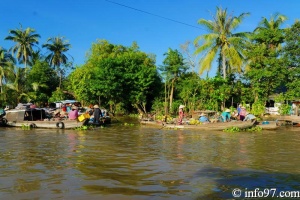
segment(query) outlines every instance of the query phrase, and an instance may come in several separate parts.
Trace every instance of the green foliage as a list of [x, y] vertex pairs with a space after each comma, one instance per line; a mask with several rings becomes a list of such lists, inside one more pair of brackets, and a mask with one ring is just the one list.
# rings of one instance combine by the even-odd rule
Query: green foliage
[[159, 98], [155, 98], [152, 105], [152, 109], [151, 112], [155, 113], [157, 115], [163, 115], [164, 113], [164, 101]]
[[132, 111], [134, 108], [140, 112], [146, 112], [146, 106], [151, 103], [154, 98], [159, 91], [161, 82], [155, 64], [154, 66], [155, 60], [139, 50], [135, 42], [132, 47], [126, 47], [119, 45], [110, 44], [106, 41], [99, 41], [93, 45], [89, 54], [87, 63], [80, 67], [76, 68], [74, 72], [70, 74], [69, 79], [71, 83], [68, 90], [73, 90], [77, 99], [93, 103], [97, 99], [101, 98], [101, 103], [105, 105], [110, 105], [110, 108], [115, 108], [110, 112], [125, 112]]
[[288, 68], [288, 78], [286, 81], [288, 90], [287, 93], [287, 99], [293, 100], [298, 99], [300, 98], [300, 86], [299, 88], [300, 82], [300, 56], [299, 58], [300, 52], [300, 22], [296, 21], [290, 28], [286, 29], [285, 40], [286, 44], [283, 48], [283, 52], [285, 61]]
[[242, 130], [238, 127], [229, 127], [231, 128], [227, 128], [222, 131], [226, 132], [239, 132]]
[[204, 53], [204, 55], [200, 62], [200, 75], [205, 71], [209, 71], [212, 65], [212, 61], [215, 59], [218, 54], [223, 58], [218, 61], [222, 63], [222, 71], [224, 80], [227, 76], [226, 73], [230, 68], [230, 71], [240, 71], [241, 69], [243, 57], [243, 46], [247, 39], [247, 33], [233, 33], [234, 30], [241, 24], [243, 20], [250, 13], [243, 13], [237, 17], [228, 14], [227, 9], [224, 9], [217, 7], [216, 13], [213, 20], [200, 19], [198, 23], [206, 28], [209, 32], [209, 33], [197, 37], [194, 42], [196, 44], [200, 43], [197, 48], [195, 54]]
[[16, 59], [17, 58], [19, 63], [24, 63], [25, 65], [25, 74], [27, 70], [27, 63], [31, 58], [32, 53], [33, 55], [33, 47], [38, 44], [38, 40], [41, 36], [35, 32], [35, 30], [29, 27], [24, 30], [23, 29], [21, 24], [19, 29], [11, 30], [9, 30], [9, 36], [6, 37], [5, 40], [9, 40], [14, 42], [16, 43], [11, 49], [12, 53], [16, 55]]
[[265, 103], [261, 101], [257, 101], [253, 103], [252, 106], [251, 113], [256, 116], [260, 116], [264, 114], [265, 112]]
[[282, 67], [284, 63], [283, 59], [279, 57], [279, 55], [276, 50], [269, 49], [265, 44], [251, 44], [247, 53], [248, 57], [251, 61], [249, 68], [249, 70], [245, 73], [245, 77], [250, 80], [252, 94], [255, 98], [255, 101], [259, 99], [263, 101], [268, 99], [269, 95], [273, 94], [283, 83], [286, 77], [287, 72], [286, 68]]
[[285, 115], [290, 114], [291, 108], [291, 106], [286, 103], [285, 102], [286, 98], [287, 100], [287, 95], [286, 95], [282, 93], [281, 93], [275, 97], [275, 101], [276, 103], [280, 103], [279, 110], [279, 114], [281, 115]]
[[189, 67], [185, 64], [184, 59], [182, 55], [178, 50], [174, 50], [169, 48], [167, 53], [163, 54], [166, 56], [163, 62], [163, 66], [160, 67], [160, 70], [165, 80], [166, 88], [165, 92], [165, 96], [168, 96], [169, 100], [169, 111], [170, 113], [174, 113], [175, 109], [173, 104], [174, 92], [176, 88], [178, 80], [186, 71]]
[[258, 126], [254, 126], [245, 130], [248, 132], [257, 132], [262, 131], [262, 127]]
[[49, 52], [45, 59], [49, 64], [49, 65], [54, 67], [58, 74], [60, 78], [59, 81], [59, 87], [61, 87], [64, 71], [61, 67], [61, 65], [66, 66], [64, 67], [69, 67], [68, 59], [69, 60], [67, 53], [66, 55], [66, 53], [71, 47], [71, 46], [67, 40], [66, 41], [64, 37], [52, 37], [47, 40], [47, 43], [42, 45], [42, 47], [47, 49]]
[[57, 87], [56, 89], [57, 90], [53, 92], [51, 97], [49, 98], [49, 102], [54, 102], [59, 101], [65, 99], [65, 94], [61, 88]]
[[31, 88], [32, 90], [31, 94], [29, 95], [32, 99], [33, 100], [39, 102], [48, 102], [49, 97], [51, 97], [53, 91], [55, 90], [59, 83], [59, 78], [56, 74], [54, 70], [50, 67], [48, 63], [39, 61], [36, 61], [36, 62], [32, 67], [27, 76], [26, 81], [27, 88]]
[[254, 132], [261, 131], [262, 129], [262, 128], [258, 126], [254, 126], [254, 127], [243, 129], [241, 129], [237, 127], [232, 127], [222, 130], [225, 132], [242, 132], [240, 131], [247, 132]]
[[21, 129], [24, 130], [31, 130], [31, 126], [27, 124], [22, 124]]
[[124, 126], [134, 126], [134, 124], [132, 123], [126, 123], [125, 121]]
[[291, 106], [287, 104], [281, 104], [279, 107], [279, 111], [280, 115], [286, 115], [290, 114], [291, 108]]

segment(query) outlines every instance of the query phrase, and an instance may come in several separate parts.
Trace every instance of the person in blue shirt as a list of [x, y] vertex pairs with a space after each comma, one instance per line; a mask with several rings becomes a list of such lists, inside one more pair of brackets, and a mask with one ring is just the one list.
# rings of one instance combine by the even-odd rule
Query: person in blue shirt
[[2, 117], [6, 115], [5, 108], [4, 110], [1, 104], [0, 105], [0, 117]]
[[237, 108], [238, 116], [240, 114], [241, 108], [241, 104], [239, 104]]
[[204, 113], [202, 113], [199, 118], [199, 121], [203, 123], [206, 123], [204, 122], [208, 123], [209, 121], [207, 117], [206, 117]]
[[256, 119], [256, 118], [253, 114], [249, 113], [247, 113], [246, 116], [243, 121], [248, 121], [248, 120], [252, 121]]
[[225, 122], [231, 121], [230, 120], [231, 117], [230, 112], [231, 112], [230, 109], [226, 109], [223, 113], [222, 111], [221, 118], [222, 116], [222, 121]]

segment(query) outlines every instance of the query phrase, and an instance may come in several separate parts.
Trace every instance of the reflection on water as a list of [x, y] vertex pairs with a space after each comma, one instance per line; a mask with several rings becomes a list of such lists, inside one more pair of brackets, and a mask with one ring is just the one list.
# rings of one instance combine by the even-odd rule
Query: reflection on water
[[116, 125], [110, 127], [88, 131], [62, 130], [42, 130], [38, 129], [28, 131], [0, 128], [0, 199], [76, 199], [130, 199], [207, 199], [232, 198], [232, 188], [249, 189], [258, 187], [263, 188], [276, 188], [280, 190], [300, 190], [300, 161], [298, 157], [300, 150], [300, 129], [284, 129], [268, 132], [246, 133], [205, 132], [181, 130], [161, 130], [137, 126], [129, 127]]

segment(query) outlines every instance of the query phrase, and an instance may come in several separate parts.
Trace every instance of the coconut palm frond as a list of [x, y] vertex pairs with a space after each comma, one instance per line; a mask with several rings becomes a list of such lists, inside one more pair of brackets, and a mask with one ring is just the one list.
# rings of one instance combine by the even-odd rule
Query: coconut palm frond
[[250, 14], [248, 11], [247, 13], [243, 13], [238, 16], [239, 17], [234, 17], [232, 20], [231, 25], [230, 23], [230, 28], [231, 30], [235, 30], [243, 21], [247, 16], [250, 16]]
[[218, 51], [218, 47], [216, 45], [215, 47], [211, 49], [211, 50], [207, 52], [205, 56], [203, 57], [202, 58], [199, 63], [199, 73], [200, 75], [203, 74], [204, 71], [209, 71], [211, 67], [211, 64], [215, 57]]
[[209, 32], [213, 32], [214, 28], [214, 22], [210, 20], [203, 19], [199, 19], [198, 22], [199, 25], [203, 25], [207, 30]]

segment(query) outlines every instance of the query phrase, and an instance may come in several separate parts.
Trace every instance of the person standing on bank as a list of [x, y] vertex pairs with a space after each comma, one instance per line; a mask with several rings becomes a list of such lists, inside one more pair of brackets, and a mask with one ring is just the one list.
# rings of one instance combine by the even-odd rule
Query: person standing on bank
[[94, 118], [93, 123], [98, 124], [100, 123], [100, 117], [102, 117], [102, 114], [100, 109], [98, 105], [94, 105]]
[[178, 124], [181, 125], [182, 125], [182, 121], [184, 116], [184, 112], [183, 109], [185, 106], [184, 105], [180, 105], [179, 108], [179, 113]]

